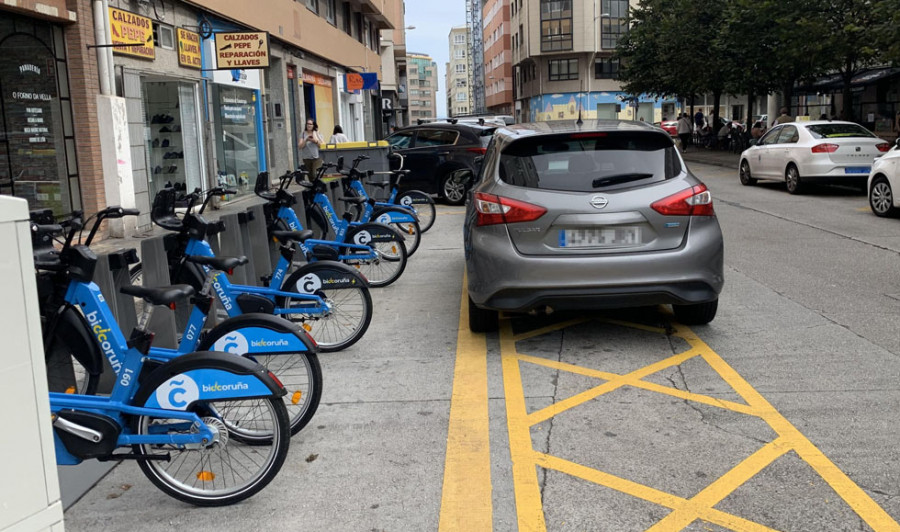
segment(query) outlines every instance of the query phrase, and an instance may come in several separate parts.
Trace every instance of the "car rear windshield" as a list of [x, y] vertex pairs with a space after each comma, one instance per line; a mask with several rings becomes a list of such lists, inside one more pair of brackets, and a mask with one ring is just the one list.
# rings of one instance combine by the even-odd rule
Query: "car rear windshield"
[[644, 132], [580, 133], [534, 137], [515, 141], [502, 151], [499, 164], [499, 175], [502, 181], [515, 186], [544, 189], [579, 192], [589, 192], [645, 185], [674, 177], [682, 172], [682, 166], [673, 143], [666, 134]]
[[875, 135], [863, 127], [855, 124], [820, 124], [807, 126], [813, 137], [817, 139], [837, 138], [846, 137], [854, 137], [873, 138]]

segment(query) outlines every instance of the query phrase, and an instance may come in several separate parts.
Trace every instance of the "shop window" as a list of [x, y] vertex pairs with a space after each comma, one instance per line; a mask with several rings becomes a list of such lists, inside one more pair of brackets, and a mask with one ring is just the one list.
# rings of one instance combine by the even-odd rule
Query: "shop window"
[[204, 187], [202, 180], [200, 147], [197, 142], [199, 129], [199, 122], [196, 85], [174, 81], [143, 81], [141, 93], [144, 101], [147, 154], [147, 170], [151, 196], [169, 185], [183, 191]]
[[226, 86], [216, 86], [214, 90], [219, 113], [216, 122], [218, 181], [220, 185], [237, 188], [240, 194], [246, 193], [259, 172], [259, 160], [256, 124], [256, 93], [251, 90]]
[[7, 24], [0, 26], [0, 74], [0, 168], [0, 194], [10, 194], [27, 200], [31, 209], [52, 209], [55, 214], [62, 214], [81, 207], [78, 189], [78, 171], [74, 148], [74, 133], [72, 125], [64, 42], [61, 31], [49, 23], [4, 14]]

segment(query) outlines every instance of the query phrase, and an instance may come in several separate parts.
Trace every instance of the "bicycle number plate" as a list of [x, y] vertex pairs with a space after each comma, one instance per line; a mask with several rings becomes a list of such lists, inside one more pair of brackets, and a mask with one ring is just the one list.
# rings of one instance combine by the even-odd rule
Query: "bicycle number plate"
[[641, 243], [641, 227], [633, 226], [624, 226], [612, 228], [578, 229], [570, 229], [560, 230], [559, 241], [559, 247], [579, 248], [584, 247], [603, 247], [612, 246], [633, 245]]

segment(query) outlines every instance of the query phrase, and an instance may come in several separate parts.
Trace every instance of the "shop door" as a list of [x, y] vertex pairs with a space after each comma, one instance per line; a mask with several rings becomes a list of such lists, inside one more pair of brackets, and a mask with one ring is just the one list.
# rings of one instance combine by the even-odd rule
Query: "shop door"
[[641, 120], [648, 123], [654, 123], [654, 102], [650, 101], [641, 101], [638, 106], [636, 115], [635, 120]]
[[147, 151], [147, 166], [150, 200], [163, 188], [172, 187], [182, 191], [207, 188], [202, 178], [203, 164], [197, 85], [175, 81], [144, 80], [141, 91], [145, 109], [145, 124]]
[[[75, 159], [71, 112], [68, 97], [68, 82], [65, 76], [65, 63], [57, 59], [53, 51], [54, 39], [62, 39], [60, 32], [48, 24], [36, 23], [32, 20], [24, 26], [35, 33], [14, 33], [3, 39], [4, 30], [0, 28], [0, 104], [2, 108], [2, 130], [0, 134], [0, 193], [28, 199], [30, 209], [50, 208], [57, 214], [68, 212], [79, 205], [77, 188], [70, 190], [70, 182], [77, 187], [77, 167]], [[57, 48], [64, 50], [64, 45], [60, 43]], [[67, 151], [70, 137], [72, 148]]]

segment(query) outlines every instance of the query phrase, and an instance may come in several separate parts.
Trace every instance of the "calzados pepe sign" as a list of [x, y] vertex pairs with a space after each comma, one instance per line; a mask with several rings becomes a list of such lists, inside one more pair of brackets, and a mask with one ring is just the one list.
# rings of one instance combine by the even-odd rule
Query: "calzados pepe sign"
[[267, 68], [269, 64], [269, 36], [267, 32], [228, 32], [228, 33], [215, 33], [215, 45], [217, 69], [254, 69]]
[[155, 59], [155, 53], [154, 42], [152, 36], [152, 19], [125, 11], [110, 7], [109, 16], [111, 43], [118, 46], [113, 47], [113, 52], [117, 54], [128, 55], [148, 59]]

